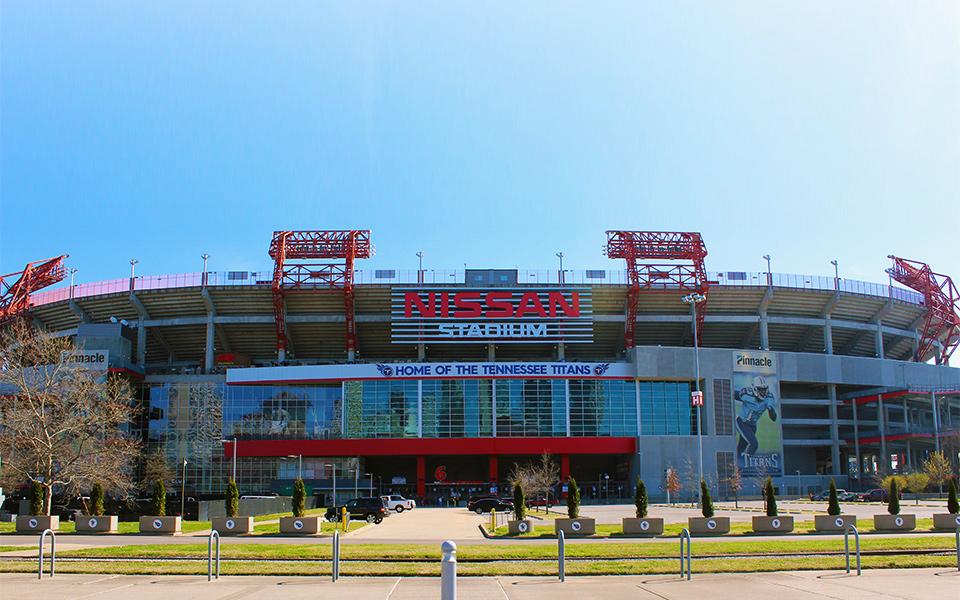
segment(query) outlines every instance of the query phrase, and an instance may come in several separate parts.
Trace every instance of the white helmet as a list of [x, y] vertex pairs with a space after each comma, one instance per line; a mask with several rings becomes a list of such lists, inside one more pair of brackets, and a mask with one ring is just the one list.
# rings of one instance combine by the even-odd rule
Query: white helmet
[[756, 376], [753, 380], [753, 387], [757, 394], [761, 396], [766, 396], [769, 390], [769, 387], [764, 377], [760, 376]]

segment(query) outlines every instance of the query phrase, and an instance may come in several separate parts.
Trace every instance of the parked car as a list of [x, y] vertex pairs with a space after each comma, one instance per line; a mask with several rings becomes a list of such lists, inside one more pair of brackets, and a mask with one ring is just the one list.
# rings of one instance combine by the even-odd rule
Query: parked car
[[330, 522], [335, 522], [339, 520], [342, 513], [342, 509], [345, 507], [351, 519], [360, 520], [378, 524], [382, 522], [385, 517], [389, 515], [385, 502], [382, 497], [362, 497], [349, 500], [345, 505], [328, 508], [325, 514], [325, 519]]
[[[857, 500], [865, 502], [880, 502], [887, 503], [889, 499], [889, 494], [888, 490], [881, 488], [874, 488], [857, 495]], [[901, 499], [903, 494], [898, 493]]]
[[[844, 502], [857, 500], [857, 494], [853, 492], [849, 492], [843, 489], [837, 489], [837, 495], [838, 501]], [[813, 496], [811, 500], [818, 501], [825, 501], [829, 500], [829, 490], [824, 490]]]
[[513, 502], [510, 500], [503, 499], [493, 496], [495, 497], [489, 497], [477, 499], [470, 507], [470, 510], [478, 514], [486, 513], [496, 509], [498, 512], [507, 511], [512, 511], [514, 507]]
[[838, 499], [843, 502], [852, 502], [857, 500], [858, 494], [854, 492], [845, 491], [841, 494], [838, 493]]
[[473, 506], [477, 501], [486, 499], [495, 498], [499, 497], [495, 494], [478, 494], [469, 497], [467, 501], [467, 506], [468, 510], [473, 511]]
[[405, 510], [413, 510], [416, 506], [416, 502], [411, 499], [407, 499], [400, 495], [386, 495], [381, 497], [385, 502], [388, 510], [392, 510], [398, 513], [401, 513]]
[[71, 508], [66, 505], [60, 504], [51, 505], [50, 509], [50, 514], [59, 517], [61, 521], [75, 521], [77, 516], [83, 514], [83, 510], [76, 508]]

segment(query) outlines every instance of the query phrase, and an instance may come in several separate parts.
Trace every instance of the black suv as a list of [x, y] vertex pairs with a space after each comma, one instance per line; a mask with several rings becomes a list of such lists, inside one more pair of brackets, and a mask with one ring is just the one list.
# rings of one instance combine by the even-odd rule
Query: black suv
[[473, 501], [468, 503], [468, 509], [478, 514], [489, 512], [494, 509], [499, 512], [512, 511], [514, 507], [512, 500], [503, 499], [493, 496], [473, 499]]
[[379, 524], [389, 513], [386, 508], [384, 500], [379, 497], [363, 497], [350, 500], [345, 505], [327, 509], [325, 516], [326, 520], [330, 522], [337, 522], [340, 518], [344, 506], [349, 514], [351, 520], [365, 520], [368, 522]]

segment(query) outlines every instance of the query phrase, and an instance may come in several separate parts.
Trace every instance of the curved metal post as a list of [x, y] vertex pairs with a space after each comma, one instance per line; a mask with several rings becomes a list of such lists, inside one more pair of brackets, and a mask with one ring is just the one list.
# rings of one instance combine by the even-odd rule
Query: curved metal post
[[335, 582], [339, 579], [340, 545], [340, 537], [339, 532], [335, 528], [332, 541], [332, 581]]
[[561, 582], [565, 581], [565, 535], [562, 529], [558, 535], [558, 577]]
[[49, 533], [51, 540], [50, 569], [50, 577], [55, 576], [56, 533], [50, 528], [44, 530], [41, 534], [39, 542], [38, 563], [38, 579], [42, 579], [42, 570], [44, 551], [44, 547], [45, 539]]
[[[683, 578], [685, 573], [687, 581], [691, 579], [691, 552], [692, 538], [689, 529], [685, 528], [681, 531], [680, 538], [680, 577]], [[686, 571], [684, 571], [684, 543], [686, 540]]]
[[844, 533], [845, 556], [846, 564], [846, 573], [850, 573], [849, 535], [851, 531], [854, 533], [855, 539], [856, 565], [857, 575], [861, 575], [860, 533], [854, 524], [849, 524]]
[[221, 554], [220, 549], [220, 533], [214, 528], [209, 535], [208, 540], [208, 581], [212, 580], [214, 575], [213, 568], [213, 542], [216, 538], [216, 578], [219, 579], [220, 573], [220, 558]]

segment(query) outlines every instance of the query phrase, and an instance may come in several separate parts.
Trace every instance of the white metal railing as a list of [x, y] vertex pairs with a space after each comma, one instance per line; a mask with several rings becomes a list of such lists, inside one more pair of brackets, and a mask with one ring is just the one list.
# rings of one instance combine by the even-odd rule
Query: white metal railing
[[[206, 286], [271, 286], [272, 271], [227, 271], [223, 272], [201, 272], [116, 279], [61, 287], [33, 294], [30, 299], [34, 306], [72, 299], [143, 290], [183, 288]], [[919, 305], [923, 303], [923, 295], [904, 288], [863, 281], [825, 276], [756, 272], [727, 272], [709, 272], [707, 276], [721, 286], [740, 287], [763, 287], [769, 283], [774, 287], [819, 290], [835, 290], [846, 293], [888, 298]], [[432, 285], [465, 284], [465, 270], [425, 269], [421, 274], [416, 270], [361, 269], [354, 272], [355, 283], [361, 285]], [[563, 270], [563, 285], [591, 285], [596, 284], [627, 285], [626, 270]], [[560, 270], [517, 270], [517, 284], [558, 285], [561, 277]]]

